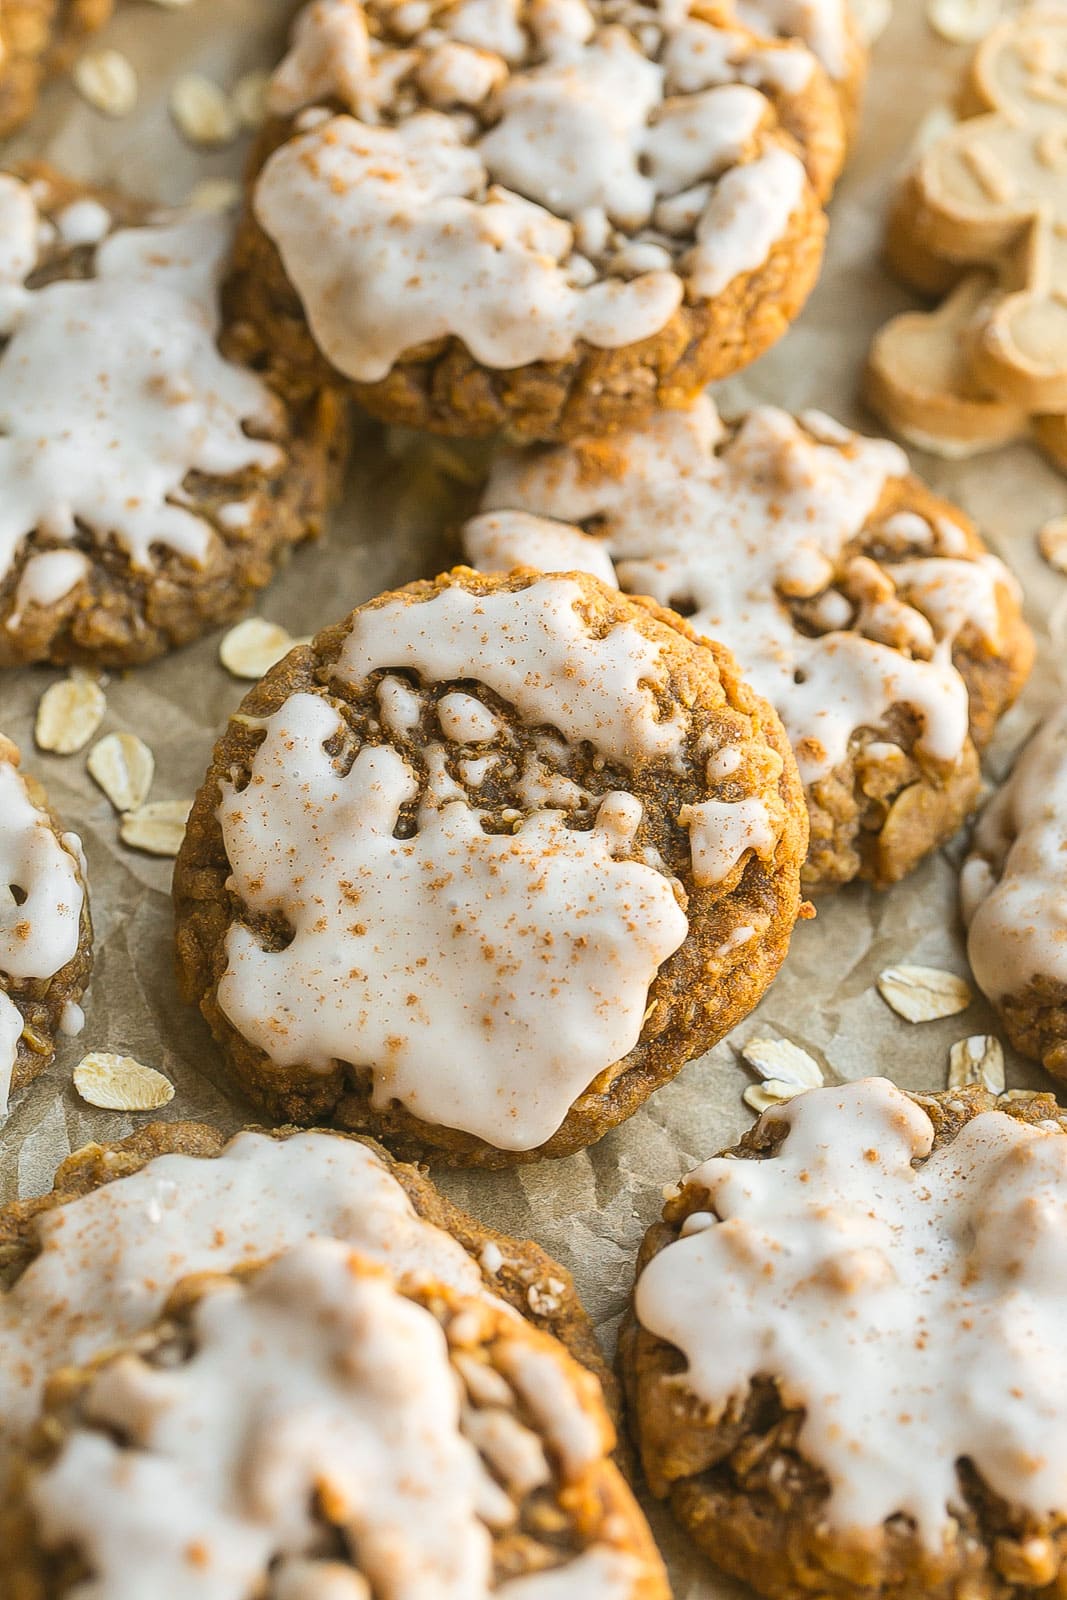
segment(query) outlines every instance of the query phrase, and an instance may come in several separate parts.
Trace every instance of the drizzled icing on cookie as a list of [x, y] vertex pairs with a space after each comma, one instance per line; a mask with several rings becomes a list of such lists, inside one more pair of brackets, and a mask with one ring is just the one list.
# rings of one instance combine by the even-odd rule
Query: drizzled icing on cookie
[[790, 36], [802, 40], [817, 58], [833, 80], [840, 81], [848, 75], [850, 35], [847, 0], [736, 0], [733, 11], [743, 24], [757, 33]]
[[[513, 834], [489, 834], [460, 790], [423, 805], [412, 837], [396, 837], [400, 810], [419, 793], [414, 771], [391, 746], [364, 747], [343, 777], [324, 747], [343, 727], [338, 713], [321, 698], [298, 693], [270, 720], [243, 791], [224, 787], [219, 814], [236, 894], [255, 912], [283, 914], [294, 933], [284, 950], [265, 949], [242, 923], [230, 927], [218, 1003], [237, 1028], [279, 1065], [325, 1070], [338, 1060], [371, 1070], [375, 1107], [397, 1102], [427, 1122], [463, 1129], [507, 1150], [533, 1149], [556, 1132], [577, 1095], [638, 1043], [650, 985], [661, 963], [683, 943], [689, 925], [667, 876], [631, 858], [642, 806], [628, 793], [606, 795], [590, 832], [570, 829], [558, 811], [533, 812]], [[430, 605], [405, 609], [414, 628]], [[388, 623], [386, 608], [361, 614]]]
[[[318, 1239], [267, 1264], [249, 1283], [220, 1285], [191, 1312], [192, 1351], [183, 1362], [158, 1367], [134, 1356], [104, 1369], [90, 1385], [84, 1406], [94, 1425], [74, 1428], [57, 1462], [35, 1485], [33, 1499], [46, 1545], [75, 1544], [94, 1573], [94, 1586], [119, 1600], [148, 1588], [180, 1600], [238, 1600], [267, 1584], [270, 1594], [329, 1594], [330, 1568], [351, 1578], [343, 1594], [405, 1600], [419, 1593], [440, 1600], [489, 1600], [493, 1570], [493, 1529], [508, 1528], [518, 1517], [513, 1499], [498, 1484], [463, 1428], [463, 1402], [445, 1331], [432, 1313], [334, 1242]], [[628, 1600], [642, 1571], [639, 1562], [605, 1544], [541, 1577], [492, 1586], [501, 1600]], [[561, 1362], [550, 1446], [582, 1416], [582, 1400]], [[322, 1503], [348, 1558], [323, 1558], [324, 1526], [315, 1506]], [[575, 1475], [602, 1453], [598, 1437], [594, 1457], [566, 1463]], [[508, 1381], [490, 1371], [509, 1396]]]
[[[34, 804], [13, 758], [14, 748], [0, 738], [0, 981], [17, 995], [21, 983], [52, 978], [73, 958], [78, 949], [84, 894], [75, 856], [54, 833], [49, 816]], [[0, 1116], [6, 1111], [23, 1019], [12, 997], [0, 989]]]
[[[29, 187], [0, 174], [0, 342], [0, 453], [0, 577], [9, 570], [29, 535], [62, 547], [87, 530], [101, 543], [114, 536], [136, 568], [150, 568], [157, 544], [199, 564], [206, 558], [213, 535], [209, 523], [182, 504], [184, 480], [193, 472], [226, 477], [253, 469], [270, 473], [281, 463], [277, 447], [248, 438], [243, 425], [269, 422], [274, 402], [258, 377], [224, 360], [217, 351], [216, 279], [228, 244], [228, 226], [222, 218], [198, 215], [173, 224], [115, 231], [96, 247], [93, 276], [25, 287], [38, 259], [39, 220]], [[54, 592], [39, 568], [20, 593], [19, 606], [53, 592], [64, 594], [79, 580], [68, 562], [68, 587]]]
[[804, 166], [773, 132], [775, 117], [763, 88], [802, 90], [815, 66], [810, 52], [690, 18], [687, 9], [635, 5], [613, 9], [583, 0], [464, 0], [406, 29], [402, 10], [351, 0], [318, 0], [304, 10], [270, 92], [274, 110], [288, 115], [320, 99], [340, 100], [354, 115], [318, 119], [271, 156], [255, 187], [255, 215], [278, 248], [321, 350], [340, 371], [364, 383], [382, 379], [405, 349], [454, 334], [488, 367], [507, 368], [568, 356], [578, 341], [613, 349], [652, 336], [667, 324], [685, 295], [713, 297], [764, 262], [807, 196]]
[[[893, 564], [845, 554], [876, 509], [887, 481], [907, 473], [906, 457], [894, 444], [854, 436], [811, 413], [797, 420], [774, 408], [756, 408], [728, 438], [709, 399], [687, 413], [667, 413], [617, 442], [618, 470], [592, 474], [567, 447], [499, 456], [483, 502], [488, 511], [466, 527], [467, 556], [478, 567], [529, 564], [556, 546], [574, 569], [602, 570], [611, 557], [619, 586], [683, 610], [696, 630], [729, 645], [756, 688], [775, 705], [788, 730], [805, 782], [823, 777], [844, 759], [855, 731], [880, 728], [893, 705], [911, 706], [922, 720], [918, 751], [935, 762], [952, 763], [960, 754], [968, 733], [968, 695], [951, 657], [956, 638], [967, 627], [994, 644], [998, 637], [998, 592], [1013, 581], [992, 556], [955, 559], [929, 550], [945, 548], [940, 531], [922, 523], [926, 553]], [[596, 519], [595, 536], [570, 525]], [[551, 537], [546, 517], [566, 525]], [[793, 608], [801, 601], [806, 607], [802, 627]]]
[[961, 1497], [956, 1463], [966, 1458], [997, 1495], [1040, 1518], [1067, 1513], [1067, 1394], [1062, 1363], [1062, 1306], [1067, 1287], [1067, 1141], [1059, 1130], [1023, 1124], [998, 1112], [980, 1114], [932, 1156], [933, 1127], [925, 1112], [883, 1078], [810, 1092], [767, 1114], [789, 1130], [778, 1153], [767, 1161], [714, 1158], [688, 1175], [684, 1188], [700, 1205], [685, 1234], [653, 1259], [636, 1285], [636, 1312], [643, 1326], [680, 1349], [688, 1363], [684, 1382], [716, 1414], [743, 1398], [756, 1377], [773, 1376], [786, 1405], [805, 1410], [798, 1450], [827, 1476], [830, 1493], [821, 1513], [834, 1529], [862, 1537], [896, 1514], [910, 1516], [927, 1546], [937, 1549]]
[[181, 1277], [204, 1271], [226, 1272], [317, 1235], [339, 1238], [398, 1273], [425, 1273], [469, 1295], [480, 1292], [482, 1276], [457, 1241], [417, 1216], [402, 1188], [364, 1144], [327, 1134], [302, 1133], [281, 1141], [246, 1132], [236, 1137], [216, 1159], [166, 1154], [142, 1169], [42, 1215], [36, 1224], [42, 1250], [9, 1291], [0, 1295], [0, 1486], [11, 1455], [35, 1417], [46, 1375], [62, 1366], [82, 1363], [100, 1349], [139, 1334], [159, 1315], [169, 1291]]
[[1043, 979], [1067, 986], [1067, 711], [1052, 714], [1023, 751], [1009, 779], [989, 803], [975, 830], [972, 854], [960, 875], [964, 919], [969, 923], [968, 956], [980, 987], [992, 1000], [1021, 996], [1032, 982]]

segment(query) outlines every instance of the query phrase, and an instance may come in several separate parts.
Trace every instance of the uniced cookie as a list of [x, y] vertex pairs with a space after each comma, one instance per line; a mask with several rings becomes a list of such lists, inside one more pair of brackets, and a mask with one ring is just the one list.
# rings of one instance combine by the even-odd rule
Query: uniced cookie
[[107, 192], [72, 184], [43, 168], [0, 178], [0, 666], [42, 661], [128, 665], [160, 655], [244, 610], [291, 547], [316, 534], [337, 482], [345, 428], [340, 401], [328, 392], [286, 406], [257, 375], [219, 354], [216, 284], [232, 226], [222, 216], [200, 213], [151, 218], [147, 208]]
[[766, 1113], [736, 1148], [697, 1167], [672, 1194], [641, 1250], [633, 1314], [621, 1340], [621, 1362], [648, 1482], [705, 1552], [721, 1567], [775, 1600], [920, 1595], [946, 1600], [964, 1593], [982, 1600], [1056, 1592], [1067, 1554], [1067, 1414], [1062, 1377], [1062, 1305], [1067, 1276], [1067, 1118], [1050, 1095], [998, 1100], [980, 1088], [910, 1096], [880, 1077], [809, 1092]]
[[180, 982], [210, 1024], [235, 1082], [273, 1120], [329, 1123], [376, 1134], [403, 1154], [490, 1165], [568, 1154], [597, 1140], [751, 1010], [782, 962], [797, 913], [806, 824], [796, 769], [777, 717], [741, 680], [729, 655], [700, 644], [679, 618], [582, 575], [487, 577], [462, 569], [367, 603], [273, 668], [230, 720], [193, 808], [174, 880]]
[[80, 1007], [92, 966], [92, 935], [84, 859], [77, 835], [63, 830], [40, 784], [20, 771], [20, 754], [14, 744], [0, 733], [0, 912], [0, 1119], [7, 1113], [11, 1094], [29, 1084], [53, 1060], [57, 1035], [79, 1033], [83, 1020]]
[[792, 416], [772, 407], [757, 408], [729, 427], [705, 397], [687, 414], [663, 414], [641, 431], [549, 449], [503, 451], [494, 462], [480, 514], [463, 531], [467, 559], [480, 569], [586, 570], [684, 613], [696, 631], [731, 648], [755, 688], [776, 706], [794, 746], [807, 795], [812, 831], [803, 884], [812, 892], [862, 877], [882, 886], [898, 880], [955, 831], [977, 800], [980, 750], [1027, 675], [1033, 654], [1015, 580], [984, 547], [967, 518], [910, 475], [905, 455], [892, 443], [857, 436], [819, 412]]
[[556, 1335], [576, 1358], [612, 1384], [568, 1273], [534, 1244], [503, 1237], [453, 1207], [422, 1175], [361, 1140], [325, 1132], [242, 1133], [228, 1142], [212, 1128], [190, 1123], [152, 1124], [119, 1144], [90, 1146], [70, 1157], [59, 1170], [52, 1193], [0, 1209], [0, 1500], [14, 1456], [25, 1446], [49, 1373], [84, 1364], [101, 1349], [139, 1338], [158, 1317], [177, 1280], [201, 1273], [224, 1273], [317, 1236], [338, 1239], [393, 1272], [425, 1275], [467, 1296], [490, 1295]]
[[226, 298], [235, 343], [254, 361], [270, 363], [289, 387], [342, 376], [365, 407], [386, 420], [453, 434], [557, 438], [632, 422], [661, 406], [686, 406], [706, 383], [748, 363], [785, 331], [814, 284], [826, 225], [821, 206], [843, 161], [843, 131], [835, 91], [812, 52], [796, 41], [766, 39], [697, 0], [671, 9], [631, 0], [441, 0], [413, 10], [376, 0], [314, 0], [301, 13], [268, 99], [276, 118], [262, 142]]
[[6, 137], [32, 114], [43, 81], [70, 66], [86, 38], [110, 17], [114, 0], [5, 0], [0, 9], [0, 138]]
[[968, 956], [980, 988], [1000, 1011], [1012, 1044], [1057, 1076], [1067, 1076], [1067, 711], [1054, 711], [1023, 750], [1010, 777], [986, 807], [976, 827], [971, 854], [961, 873], [961, 900], [968, 931]]
[[395, 1600], [431, 1594], [443, 1600], [670, 1600], [665, 1572], [646, 1524], [610, 1455], [614, 1435], [595, 1380], [552, 1341], [486, 1298], [471, 1299], [424, 1276], [393, 1278], [339, 1242], [319, 1239], [236, 1275], [191, 1280], [173, 1295], [166, 1319], [143, 1337], [53, 1381], [40, 1452], [24, 1469], [19, 1522], [7, 1539], [0, 1595], [45, 1600], [84, 1593], [118, 1598], [135, 1579], [139, 1593], [276, 1600], [334, 1596], [339, 1600]]
[[966, 456], [1032, 432], [1056, 463], [1064, 465], [1067, 418], [1067, 96], [1067, 17], [1057, 9], [1035, 5], [1010, 13], [978, 46], [962, 90], [964, 117], [934, 139], [907, 176], [890, 216], [886, 250], [894, 270], [921, 292], [948, 296], [933, 312], [907, 312], [884, 325], [871, 345], [867, 395], [875, 409], [903, 436], [942, 455]]

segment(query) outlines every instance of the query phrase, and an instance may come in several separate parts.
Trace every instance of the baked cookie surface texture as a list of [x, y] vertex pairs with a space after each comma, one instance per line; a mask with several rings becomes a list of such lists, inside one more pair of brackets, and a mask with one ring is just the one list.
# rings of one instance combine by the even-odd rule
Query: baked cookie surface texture
[[1067, 1400], [1062, 1379], [1062, 1303], [1067, 1281], [1067, 1141], [1063, 1114], [1049, 1095], [1005, 1102], [974, 1088], [910, 1097], [882, 1078], [808, 1092], [764, 1115], [736, 1150], [706, 1162], [686, 1178], [645, 1240], [635, 1293], [635, 1316], [623, 1336], [623, 1365], [647, 1477], [701, 1547], [726, 1570], [773, 1597], [887, 1595], [1002, 1596], [1052, 1591], [1067, 1555]]
[[149, 222], [145, 209], [104, 191], [88, 190], [41, 169], [0, 178], [0, 666], [37, 661], [131, 664], [161, 654], [244, 610], [288, 548], [315, 533], [333, 488], [344, 430], [338, 405], [327, 396], [312, 396], [300, 408], [286, 408], [256, 375], [221, 356], [218, 347], [217, 281], [232, 229], [223, 217], [200, 213]]
[[224, 1273], [316, 1237], [336, 1238], [395, 1274], [422, 1274], [467, 1296], [489, 1295], [530, 1317], [552, 1331], [580, 1361], [604, 1373], [596, 1341], [566, 1272], [534, 1245], [500, 1236], [450, 1205], [422, 1175], [358, 1139], [323, 1132], [243, 1133], [228, 1142], [205, 1125], [170, 1123], [152, 1125], [117, 1145], [88, 1147], [63, 1163], [53, 1193], [0, 1210], [0, 1491], [29, 1435], [48, 1376], [64, 1367], [82, 1365], [109, 1346], [139, 1337], [160, 1315], [168, 1295], [180, 1279], [201, 1273]]
[[1032, 432], [1056, 463], [1067, 469], [1067, 102], [1062, 90], [1067, 67], [1067, 16], [1053, 8], [1034, 6], [1013, 13], [981, 42], [963, 87], [964, 118], [938, 137], [907, 177], [891, 214], [887, 243], [890, 264], [922, 293], [949, 293], [937, 310], [898, 315], [880, 331], [872, 346], [867, 386], [871, 403], [904, 437], [942, 454], [965, 456]]
[[0, 899], [0, 1118], [7, 1112], [11, 1094], [29, 1083], [54, 1059], [56, 1035], [79, 1033], [83, 1019], [79, 1005], [88, 983], [92, 964], [92, 937], [84, 859], [78, 836], [63, 830], [39, 784], [19, 771], [20, 754], [13, 743], [0, 734], [0, 881], [5, 886]]
[[10, 1595], [159, 1595], [239, 1600], [252, 1593], [278, 1600], [329, 1596], [389, 1600], [422, 1595], [458, 1600], [668, 1600], [668, 1584], [650, 1534], [610, 1455], [614, 1435], [596, 1384], [556, 1343], [485, 1299], [471, 1300], [425, 1278], [395, 1281], [336, 1241], [317, 1240], [239, 1276], [201, 1280], [178, 1291], [170, 1319], [144, 1339], [54, 1383], [49, 1423], [62, 1439], [24, 1485], [31, 1518], [5, 1554]]
[[1021, 753], [1011, 776], [985, 809], [975, 829], [971, 855], [961, 871], [961, 894], [964, 917], [968, 925], [968, 956], [980, 987], [1001, 1013], [1014, 1046], [1058, 1076], [1067, 1076], [1067, 712], [1053, 712]]
[[35, 106], [41, 85], [47, 78], [69, 67], [85, 39], [108, 20], [113, 10], [113, 0], [5, 0], [0, 9], [0, 138], [5, 138], [29, 117]]
[[706, 397], [687, 414], [665, 414], [641, 431], [549, 449], [503, 451], [494, 463], [479, 516], [463, 530], [467, 559], [479, 569], [585, 570], [683, 612], [696, 632], [730, 647], [754, 686], [779, 712], [795, 749], [812, 821], [804, 887], [815, 891], [861, 876], [883, 885], [897, 880], [954, 831], [977, 800], [978, 750], [1025, 680], [1033, 654], [1013, 577], [984, 547], [966, 517], [911, 476], [905, 456], [894, 444], [854, 435], [823, 414], [757, 408], [733, 426], [724, 425]]
[[821, 205], [842, 163], [843, 134], [836, 94], [814, 55], [800, 43], [756, 36], [711, 8], [583, 0], [449, 0], [412, 11], [373, 0], [313, 0], [296, 23], [292, 50], [274, 77], [269, 100], [278, 120], [265, 136], [226, 298], [236, 338], [297, 385], [324, 370], [346, 377], [364, 406], [388, 420], [455, 434], [486, 435], [504, 426], [527, 438], [553, 438], [633, 421], [660, 406], [687, 405], [705, 383], [750, 362], [785, 331], [815, 282], [826, 225]]
[[490, 578], [465, 570], [373, 600], [271, 671], [230, 722], [194, 807], [175, 878], [179, 964], [185, 995], [199, 1003], [241, 1088], [275, 1120], [324, 1121], [381, 1135], [398, 1151], [489, 1164], [569, 1153], [598, 1139], [751, 1009], [783, 958], [797, 910], [806, 821], [794, 764], [775, 714], [740, 682], [730, 657], [708, 653], [673, 615], [627, 598], [586, 576]]

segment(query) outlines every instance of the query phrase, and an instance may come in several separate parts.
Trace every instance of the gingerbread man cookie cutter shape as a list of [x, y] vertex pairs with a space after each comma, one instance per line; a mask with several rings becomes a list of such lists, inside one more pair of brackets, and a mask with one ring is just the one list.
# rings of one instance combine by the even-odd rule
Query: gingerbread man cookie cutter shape
[[[1053, 456], [1063, 461], [1063, 414], [1067, 412], [1067, 12], [1035, 9], [1006, 19], [979, 47], [971, 67], [968, 102], [977, 112], [951, 127], [923, 154], [907, 186], [916, 203], [914, 250], [959, 271], [960, 280], [940, 309], [895, 318], [877, 335], [870, 358], [869, 390], [873, 405], [908, 437], [948, 454], [967, 454], [1023, 435], [1034, 418], [1038, 437]], [[893, 252], [908, 276], [906, 232], [903, 248]], [[898, 210], [894, 228], [910, 228]]]

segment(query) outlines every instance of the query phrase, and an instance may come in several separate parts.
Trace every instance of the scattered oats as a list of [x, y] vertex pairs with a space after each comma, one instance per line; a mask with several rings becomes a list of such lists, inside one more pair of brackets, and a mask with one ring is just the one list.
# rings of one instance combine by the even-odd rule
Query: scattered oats
[[1067, 575], [1067, 516], [1058, 516], [1045, 523], [1038, 535], [1038, 544], [1041, 555], [1049, 565], [1062, 574]]
[[238, 624], [226, 634], [221, 642], [219, 653], [221, 663], [233, 676], [246, 680], [258, 680], [296, 645], [308, 641], [295, 639], [282, 627], [257, 617], [251, 617]]
[[1003, 1048], [996, 1036], [976, 1035], [961, 1040], [950, 1046], [948, 1087], [953, 1088], [979, 1084], [993, 1094], [1003, 1094], [1005, 1085], [1005, 1068]]
[[41, 750], [63, 755], [73, 754], [84, 748], [98, 728], [106, 712], [106, 698], [98, 683], [86, 675], [72, 676], [49, 687], [39, 703], [35, 723], [35, 740]]
[[267, 91], [271, 76], [267, 72], [255, 71], [243, 75], [234, 85], [231, 98], [239, 120], [244, 127], [254, 129], [262, 125], [267, 115]]
[[897, 1014], [912, 1022], [920, 1022], [949, 1017], [966, 1009], [973, 996], [965, 980], [950, 972], [924, 966], [902, 965], [885, 969], [878, 977], [877, 987], [884, 1000]]
[[238, 114], [226, 92], [216, 83], [202, 74], [188, 73], [176, 80], [172, 87], [169, 102], [171, 114], [180, 132], [191, 144], [215, 146], [228, 144], [236, 138], [240, 130]]
[[1002, 0], [927, 0], [927, 19], [933, 30], [946, 40], [953, 43], [972, 43], [985, 36], [998, 21], [1004, 8]]
[[75, 64], [72, 75], [75, 86], [84, 99], [97, 110], [110, 117], [121, 118], [130, 115], [137, 104], [139, 88], [136, 72], [130, 60], [115, 49], [102, 48], [85, 53]]
[[809, 1086], [797, 1082], [770, 1078], [759, 1084], [748, 1086], [742, 1096], [744, 1103], [760, 1114], [777, 1105], [783, 1104], [806, 1092]]
[[752, 1038], [741, 1047], [741, 1056], [766, 1081], [787, 1082], [806, 1088], [821, 1087], [825, 1081], [818, 1063], [805, 1051], [788, 1040], [765, 1038]]
[[1006, 1100], [1014, 1102], [1025, 1101], [1031, 1101], [1040, 1097], [1041, 1091], [1017, 1089], [1013, 1089], [1004, 1091], [1001, 1097]]
[[133, 848], [161, 857], [176, 857], [180, 850], [192, 801], [158, 801], [146, 804], [122, 816], [119, 830], [122, 841]]
[[137, 810], [146, 801], [153, 780], [155, 767], [152, 751], [139, 737], [128, 733], [112, 733], [101, 740], [92, 748], [87, 761], [88, 771], [118, 812], [123, 813]]
[[233, 208], [239, 203], [242, 193], [240, 184], [234, 179], [222, 177], [204, 179], [197, 183], [187, 196], [186, 205], [193, 210], [212, 213], [223, 213]]
[[866, 46], [873, 45], [886, 29], [892, 17], [892, 0], [851, 0], [850, 11], [862, 43]]
[[159, 1072], [142, 1064], [132, 1057], [106, 1052], [90, 1052], [74, 1069], [73, 1080], [78, 1094], [89, 1104], [97, 1108], [120, 1111], [144, 1111], [158, 1109], [171, 1101], [175, 1092], [174, 1085]]

